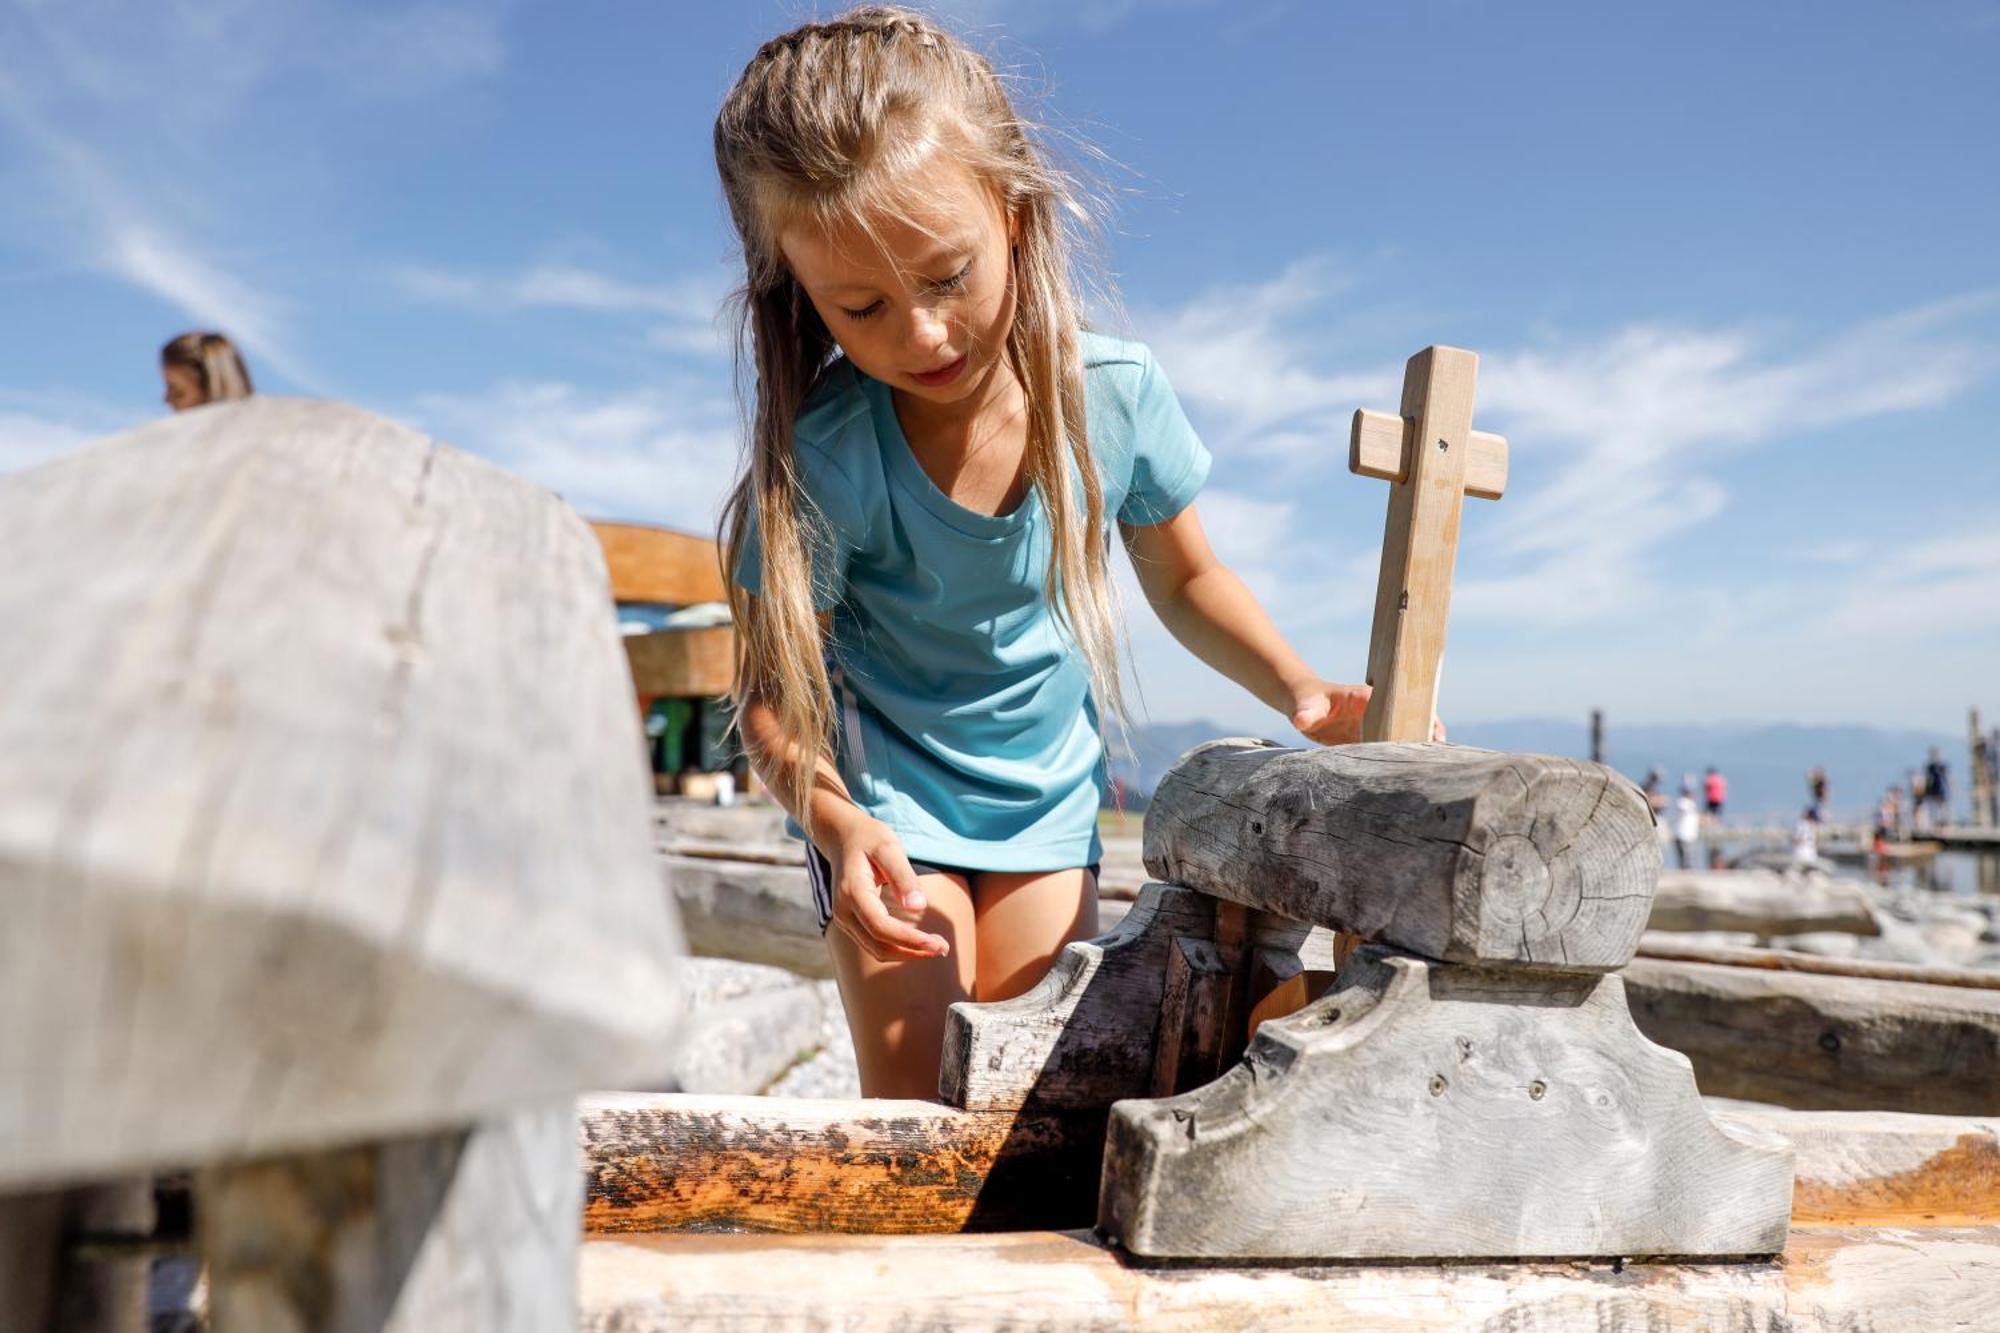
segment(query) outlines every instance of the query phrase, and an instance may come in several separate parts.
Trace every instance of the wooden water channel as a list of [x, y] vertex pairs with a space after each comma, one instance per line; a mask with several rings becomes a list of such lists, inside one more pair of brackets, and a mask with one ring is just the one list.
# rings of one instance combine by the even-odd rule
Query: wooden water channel
[[[1403, 463], [1388, 478], [1417, 588], [1373, 669], [1387, 689], [1372, 743], [1329, 751], [1221, 741], [1182, 760], [1145, 825], [1145, 885], [1109, 934], [1071, 946], [1044, 984], [1013, 1002], [956, 1007], [939, 1102], [892, 1103], [696, 1097], [640, 1092], [660, 1078], [683, 1025], [676, 911], [700, 854], [659, 867], [632, 688], [596, 542], [559, 500], [417, 433], [339, 405], [263, 398], [197, 410], [0, 482], [0, 675], [0, 956], [11, 999], [0, 1025], [0, 1306], [11, 1329], [139, 1329], [148, 1257], [186, 1243], [206, 1268], [207, 1326], [220, 1331], [874, 1328], [1975, 1328], [2000, 1326], [1999, 992], [1936, 975], [1872, 976], [1646, 956], [1660, 860], [1649, 817], [1631, 785], [1597, 765], [1423, 743], [1434, 697], [1457, 503], [1504, 489], [1504, 442], [1472, 431], [1469, 366], [1432, 353], [1413, 363]], [[194, 1232], [159, 1235], [147, 1185], [167, 1172], [193, 1173]], [[722, 907], [689, 935], [732, 938]], [[1723, 1083], [1765, 1107], [1703, 1099]]]

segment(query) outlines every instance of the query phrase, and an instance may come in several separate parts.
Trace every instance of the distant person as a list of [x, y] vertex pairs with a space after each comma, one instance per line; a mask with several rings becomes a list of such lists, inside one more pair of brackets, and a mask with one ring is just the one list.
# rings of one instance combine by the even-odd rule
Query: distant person
[[1820, 806], [1814, 804], [1806, 807], [1794, 828], [1792, 842], [1792, 861], [1795, 866], [1806, 866], [1818, 861], [1817, 844], [1818, 829], [1821, 821]]
[[1642, 786], [1642, 793], [1657, 822], [1664, 813], [1668, 802], [1663, 790], [1664, 774], [1660, 768], [1654, 767], [1649, 772]]
[[1711, 820], [1718, 823], [1722, 821], [1727, 795], [1727, 780], [1714, 766], [1707, 768], [1704, 780], [1704, 793], [1707, 814]]
[[1948, 789], [1948, 767], [1938, 748], [1932, 746], [1924, 773], [1924, 800], [1932, 809], [1932, 826], [1940, 827], [1950, 823], [1950, 807]]
[[214, 402], [246, 398], [254, 392], [249, 372], [234, 344], [220, 332], [193, 331], [176, 336], [160, 350], [161, 372], [165, 386], [164, 401], [176, 413]]
[[1696, 800], [1692, 780], [1683, 782], [1675, 807], [1672, 829], [1678, 867], [1682, 869], [1695, 868], [1694, 851], [1700, 836], [1702, 812]]
[[1807, 773], [1807, 783], [1812, 807], [1824, 818], [1828, 796], [1829, 786], [1827, 773], [1822, 766], [1815, 766]]

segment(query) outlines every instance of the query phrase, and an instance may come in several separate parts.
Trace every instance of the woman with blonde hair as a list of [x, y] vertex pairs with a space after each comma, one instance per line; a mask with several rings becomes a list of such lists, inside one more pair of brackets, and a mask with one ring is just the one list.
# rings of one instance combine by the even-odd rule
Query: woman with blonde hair
[[164, 400], [176, 413], [209, 403], [248, 397], [254, 392], [248, 369], [231, 340], [219, 332], [194, 331], [175, 336], [160, 350], [161, 370], [165, 386]]
[[808, 868], [868, 1096], [935, 1097], [946, 1010], [953, 1001], [1005, 999], [1034, 985], [1067, 941], [1096, 933], [1097, 818], [1106, 779], [1100, 719], [1121, 717], [1108, 539], [1114, 520], [1148, 601], [1183, 645], [1319, 742], [1356, 741], [1369, 690], [1325, 681], [1296, 655], [1245, 586], [1211, 551], [1194, 505], [1211, 462], [1148, 348], [1085, 331], [1069, 268], [1074, 196], [1023, 123], [990, 63], [921, 13], [870, 6], [765, 42], [727, 96], [714, 129], [718, 168], [744, 257], [745, 379], [754, 383], [747, 460], [724, 514], [723, 537], [738, 636], [737, 719], [754, 767], [806, 837]]

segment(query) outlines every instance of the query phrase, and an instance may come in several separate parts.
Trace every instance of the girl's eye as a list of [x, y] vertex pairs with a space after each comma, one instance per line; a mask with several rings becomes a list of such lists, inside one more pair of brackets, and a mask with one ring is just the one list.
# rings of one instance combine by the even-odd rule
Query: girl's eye
[[957, 290], [963, 287], [973, 262], [969, 260], [954, 276], [933, 283], [934, 289], [940, 292], [947, 292]]
[[843, 307], [843, 313], [853, 320], [865, 320], [872, 317], [880, 311], [883, 303], [879, 300], [860, 310], [850, 309]]

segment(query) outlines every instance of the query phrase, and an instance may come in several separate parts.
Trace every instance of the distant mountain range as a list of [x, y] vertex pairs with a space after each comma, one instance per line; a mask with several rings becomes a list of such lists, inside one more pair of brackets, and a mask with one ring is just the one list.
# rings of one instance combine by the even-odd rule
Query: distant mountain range
[[[1731, 794], [1725, 813], [1730, 822], [1791, 823], [1808, 801], [1804, 775], [1815, 765], [1825, 767], [1829, 780], [1829, 816], [1837, 823], [1868, 819], [1885, 788], [1923, 765], [1932, 746], [1939, 748], [1950, 767], [1950, 794], [1955, 810], [1966, 809], [1967, 737], [1927, 731], [1788, 724], [1753, 726], [1615, 725], [1607, 728], [1606, 762], [1639, 782], [1655, 765], [1664, 772], [1670, 797], [1685, 774], [1699, 778], [1711, 764], [1727, 777]], [[1241, 732], [1209, 722], [1135, 725], [1132, 758], [1113, 764], [1113, 773], [1127, 783], [1129, 807], [1140, 808], [1166, 770], [1187, 750], [1204, 741]], [[1588, 725], [1584, 721], [1539, 718], [1452, 725], [1452, 742], [1496, 750], [1589, 757]], [[1289, 743], [1298, 738], [1272, 734], [1270, 738]]]

